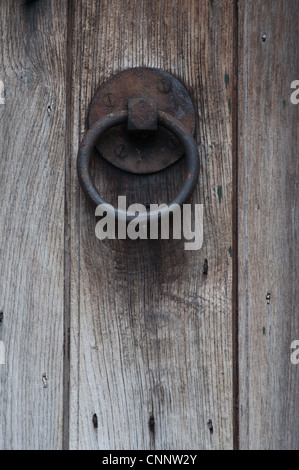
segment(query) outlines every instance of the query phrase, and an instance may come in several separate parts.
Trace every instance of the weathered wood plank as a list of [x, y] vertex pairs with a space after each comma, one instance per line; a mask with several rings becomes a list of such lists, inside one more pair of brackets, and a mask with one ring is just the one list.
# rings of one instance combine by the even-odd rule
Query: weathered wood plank
[[23, 1], [0, 0], [1, 43], [0, 62], [0, 78], [5, 84], [5, 105], [0, 105], [1, 178], [0, 233], [1, 259], [0, 282], [0, 303], [4, 316], [0, 329], [0, 340], [6, 344], [6, 365], [0, 367], [0, 449], [58, 449], [62, 448], [63, 392], [63, 319], [64, 297], [64, 223], [65, 85], [66, 3], [59, 0], [48, 0], [27, 4]]
[[[71, 449], [189, 449], [232, 448], [232, 297], [231, 293], [232, 197], [232, 125], [231, 106], [233, 79], [233, 0], [125, 1], [115, 0], [89, 1], [74, 0], [72, 4], [73, 38], [72, 170], [71, 217], [72, 274], [70, 445]], [[100, 242], [95, 238], [95, 214], [79, 190], [76, 172], [76, 156], [79, 142], [83, 136], [88, 106], [98, 85], [116, 71], [140, 65], [164, 69], [177, 76], [189, 89], [197, 111], [197, 139], [199, 144], [201, 165], [200, 182], [191, 203], [204, 203], [204, 246], [200, 252], [184, 252], [183, 242]], [[129, 199], [167, 202], [179, 187], [181, 164], [155, 176], [139, 177], [121, 173], [98, 158], [94, 165], [98, 188], [109, 200], [115, 202], [117, 195], [127, 195]], [[93, 414], [98, 417], [98, 430], [93, 427]], [[206, 258], [209, 265], [208, 275], [203, 275]], [[213, 431], [207, 425], [208, 419], [213, 421]]]
[[239, 4], [239, 35], [240, 39], [239, 60], [240, 69], [239, 78], [239, 288], [240, 414], [240, 445], [242, 449], [299, 449], [299, 368], [290, 362], [291, 342], [299, 339], [298, 309], [299, 299], [298, 280], [299, 252], [298, 248], [299, 220], [298, 204], [299, 196], [299, 176], [298, 159], [299, 143], [298, 120], [299, 107], [290, 103], [291, 83], [299, 78], [299, 0], [260, 0], [248, 2], [241, 0]]

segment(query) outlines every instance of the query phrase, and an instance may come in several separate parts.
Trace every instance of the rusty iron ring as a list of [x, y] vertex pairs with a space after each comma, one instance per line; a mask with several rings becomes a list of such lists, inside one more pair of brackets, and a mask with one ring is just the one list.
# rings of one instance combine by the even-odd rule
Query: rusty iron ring
[[[102, 204], [109, 205], [99, 194], [92, 181], [90, 170], [90, 163], [93, 149], [96, 145], [99, 138], [104, 132], [113, 127], [117, 126], [126, 122], [128, 118], [128, 111], [121, 111], [119, 112], [110, 114], [101, 120], [96, 122], [87, 132], [84, 137], [79, 149], [77, 164], [78, 175], [81, 187], [85, 195], [94, 206], [96, 207]], [[159, 213], [159, 217], [161, 217], [171, 210], [171, 206], [175, 204], [181, 206], [189, 200], [195, 189], [198, 180], [199, 172], [199, 158], [197, 145], [194, 139], [177, 119], [162, 111], [158, 111], [158, 123], [172, 132], [182, 143], [185, 151], [185, 157], [187, 161], [187, 176], [183, 186], [178, 194], [173, 201], [169, 204], [167, 209], [162, 209]], [[124, 211], [113, 208], [116, 219], [122, 218], [128, 222], [134, 220], [136, 216], [128, 214]], [[153, 213], [149, 212], [142, 214], [148, 221]]]

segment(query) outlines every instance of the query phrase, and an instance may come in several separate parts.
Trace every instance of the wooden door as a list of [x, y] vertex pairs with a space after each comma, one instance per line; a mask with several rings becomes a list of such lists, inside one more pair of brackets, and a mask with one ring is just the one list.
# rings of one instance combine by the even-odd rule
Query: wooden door
[[[52, 0], [18, 1], [0, 0], [0, 28], [1, 34], [0, 77], [3, 102], [0, 107], [1, 171], [2, 199], [0, 209], [1, 266], [0, 279], [0, 340], [5, 347], [5, 366], [0, 365], [0, 447], [4, 449], [130, 449], [135, 450], [210, 449], [299, 449], [298, 386], [299, 366], [291, 363], [291, 344], [299, 338], [298, 311], [298, 114], [299, 106], [290, 101], [292, 81], [299, 80], [298, 15], [299, 0], [131, 0]], [[204, 205], [204, 245], [199, 252], [184, 251], [184, 241], [124, 240], [99, 241], [95, 236], [96, 217], [79, 186], [76, 168], [78, 146], [86, 130], [87, 110], [98, 86], [116, 72], [139, 66], [159, 68], [172, 74], [182, 82], [190, 94], [196, 111], [196, 136], [200, 159], [200, 177], [191, 203]], [[183, 162], [150, 177], [126, 174], [95, 157], [91, 167], [99, 190], [112, 202], [121, 194], [143, 203], [157, 196], [161, 202], [169, 201], [182, 183]]]

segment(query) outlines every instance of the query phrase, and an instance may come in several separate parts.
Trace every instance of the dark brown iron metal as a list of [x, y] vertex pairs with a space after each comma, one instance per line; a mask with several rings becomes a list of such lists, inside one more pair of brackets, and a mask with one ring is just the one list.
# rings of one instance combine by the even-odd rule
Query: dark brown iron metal
[[144, 98], [140, 98], [136, 99], [128, 99], [128, 125], [127, 127], [128, 131], [138, 132], [142, 131], [146, 137], [145, 131], [150, 132], [157, 131], [158, 127], [157, 114], [157, 100], [148, 99]]
[[[102, 204], [108, 204], [98, 193], [92, 181], [90, 170], [90, 163], [93, 150], [100, 137], [110, 129], [120, 125], [126, 125], [128, 120], [128, 111], [118, 111], [118, 112], [110, 114], [95, 123], [85, 135], [80, 147], [78, 157], [78, 174], [81, 186], [85, 194], [92, 204], [97, 207]], [[178, 139], [178, 141], [182, 144], [187, 162], [187, 172], [185, 182], [179, 193], [169, 205], [170, 206], [177, 204], [181, 206], [189, 200], [197, 184], [199, 173], [199, 162], [198, 149], [196, 143], [193, 138], [181, 122], [172, 116], [162, 111], [158, 110], [158, 124], [167, 130]], [[123, 211], [112, 208], [117, 219], [121, 218], [129, 222], [135, 218], [135, 215], [130, 215]], [[147, 212], [144, 216], [150, 221], [151, 213]], [[161, 210], [160, 217], [169, 209]], [[120, 148], [120, 154], [124, 151]]]
[[[112, 77], [99, 88], [91, 105], [88, 118], [89, 127], [93, 127], [95, 123], [102, 120], [111, 113], [128, 110], [129, 102], [129, 124], [125, 122], [107, 131], [97, 142], [97, 148], [100, 154], [108, 161], [117, 167], [126, 171], [139, 174], [153, 173], [165, 169], [183, 156], [184, 150], [181, 144], [168, 129], [161, 127], [155, 130], [154, 102], [157, 101], [157, 109], [181, 122], [189, 135], [194, 135], [195, 127], [195, 114], [192, 102], [184, 86], [174, 77], [166, 72], [156, 69], [139, 67], [120, 72]], [[146, 112], [141, 112], [143, 105]]]

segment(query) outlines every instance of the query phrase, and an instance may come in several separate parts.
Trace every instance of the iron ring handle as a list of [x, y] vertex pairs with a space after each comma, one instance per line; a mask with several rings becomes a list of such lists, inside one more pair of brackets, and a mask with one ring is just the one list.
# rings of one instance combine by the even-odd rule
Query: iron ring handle
[[[84, 137], [79, 149], [77, 164], [77, 170], [80, 183], [82, 190], [91, 203], [96, 207], [102, 204], [108, 204], [99, 194], [93, 183], [90, 172], [90, 164], [92, 152], [100, 136], [106, 131], [111, 128], [126, 122], [128, 118], [128, 111], [121, 111], [106, 116], [105, 118], [96, 122], [87, 132]], [[176, 119], [164, 112], [158, 110], [158, 123], [173, 133], [180, 141], [183, 145], [185, 152], [185, 157], [187, 160], [187, 175], [184, 184], [179, 193], [169, 205], [167, 209], [163, 209], [159, 212], [159, 216], [163, 217], [163, 212], [168, 212], [172, 205], [177, 204], [181, 206], [188, 201], [195, 189], [199, 175], [199, 160], [198, 149], [195, 141], [182, 124]], [[122, 218], [129, 222], [136, 217], [118, 209], [114, 209], [114, 214], [117, 219]], [[149, 220], [151, 216], [151, 211], [143, 215]]]

